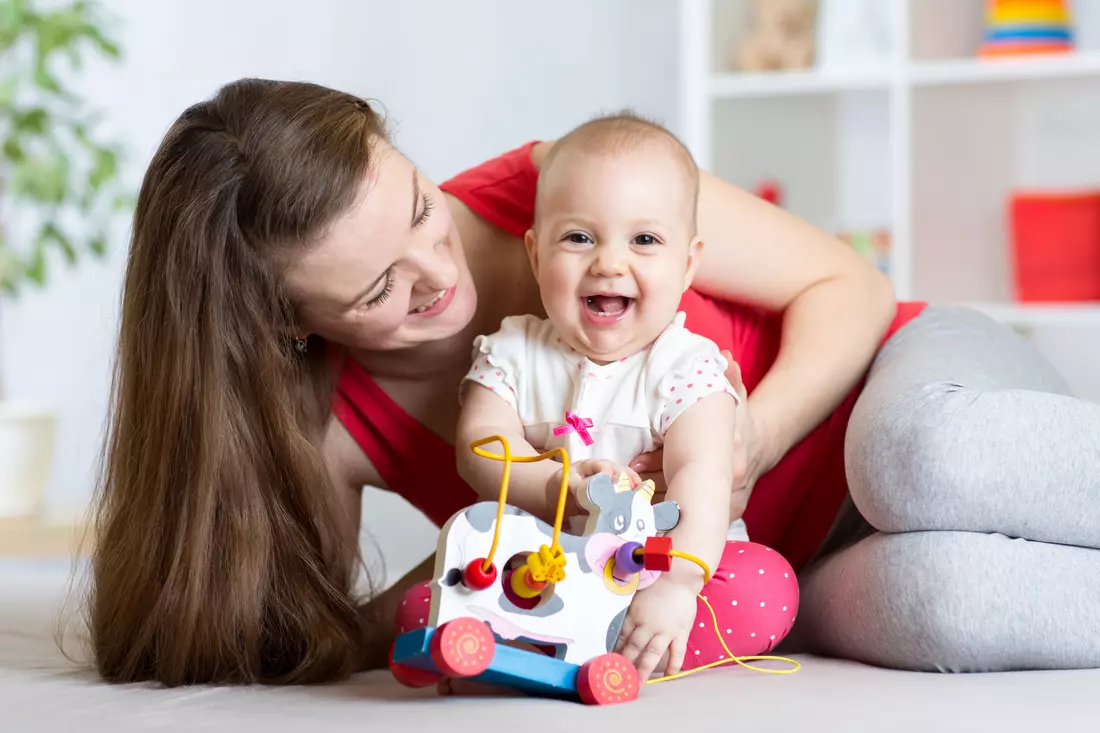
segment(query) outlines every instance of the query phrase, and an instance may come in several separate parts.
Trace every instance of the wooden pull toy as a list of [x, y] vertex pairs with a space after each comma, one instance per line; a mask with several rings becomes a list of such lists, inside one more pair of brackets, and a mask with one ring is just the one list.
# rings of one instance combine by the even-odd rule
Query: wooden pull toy
[[[624, 475], [616, 484], [605, 474], [591, 478], [582, 502], [590, 512], [583, 536], [561, 532], [568, 485], [569, 457], [562, 448], [535, 456], [513, 456], [504, 437], [492, 436], [471, 444], [477, 455], [505, 462], [499, 501], [477, 503], [455, 514], [441, 529], [427, 626], [398, 636], [390, 656], [391, 671], [404, 685], [431, 686], [441, 675], [470, 677], [482, 682], [542, 696], [567, 698], [590, 704], [612, 704], [635, 700], [642, 684], [635, 666], [613, 650], [633, 595], [670, 568], [673, 554], [670, 538], [657, 536], [676, 527], [680, 508], [671, 500], [652, 505], [654, 485], [647, 481], [635, 490]], [[506, 502], [511, 463], [544, 460], [560, 454], [563, 466], [562, 488], [554, 527]], [[503, 456], [481, 450], [479, 446], [495, 441], [503, 444]]]

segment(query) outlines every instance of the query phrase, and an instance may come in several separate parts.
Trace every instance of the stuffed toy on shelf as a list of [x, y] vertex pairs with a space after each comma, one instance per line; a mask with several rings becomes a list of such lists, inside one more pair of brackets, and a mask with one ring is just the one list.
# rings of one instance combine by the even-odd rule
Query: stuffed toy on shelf
[[811, 67], [814, 61], [817, 0], [754, 0], [752, 23], [734, 51], [732, 61], [735, 68], [745, 71], [758, 71], [804, 69]]

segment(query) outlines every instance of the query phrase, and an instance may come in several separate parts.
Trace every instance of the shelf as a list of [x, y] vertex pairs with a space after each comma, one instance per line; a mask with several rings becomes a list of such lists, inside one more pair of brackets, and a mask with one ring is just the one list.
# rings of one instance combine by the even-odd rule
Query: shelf
[[[908, 65], [897, 80], [918, 87], [947, 86], [1037, 80], [1069, 79], [1094, 76], [1100, 77], [1100, 52], [1079, 52], [1060, 56], [1001, 59], [970, 58], [915, 62]], [[889, 69], [866, 71], [838, 71], [816, 70], [766, 72], [725, 72], [712, 75], [709, 80], [709, 94], [716, 99], [727, 99], [826, 94], [850, 91], [888, 89], [895, 80]]]
[[1100, 76], [1100, 53], [1090, 52], [1080, 52], [1066, 55], [1023, 58], [985, 59], [975, 58], [917, 62], [909, 65], [908, 76], [913, 86], [940, 86], [1037, 80], [1067, 79], [1091, 76]]
[[1051, 303], [1047, 304], [1001, 303], [963, 303], [968, 306], [985, 313], [991, 317], [1008, 325], [1033, 328], [1053, 326], [1100, 327], [1100, 302], [1086, 302], [1084, 303]]
[[0, 558], [9, 557], [65, 557], [73, 555], [75, 550], [85, 554], [90, 546], [90, 538], [87, 534], [87, 528], [82, 525], [50, 522], [34, 517], [0, 517]]
[[888, 74], [880, 71], [835, 73], [816, 70], [749, 73], [733, 72], [714, 74], [709, 80], [709, 91], [713, 99], [720, 99], [823, 94], [861, 90], [886, 90], [891, 82]]

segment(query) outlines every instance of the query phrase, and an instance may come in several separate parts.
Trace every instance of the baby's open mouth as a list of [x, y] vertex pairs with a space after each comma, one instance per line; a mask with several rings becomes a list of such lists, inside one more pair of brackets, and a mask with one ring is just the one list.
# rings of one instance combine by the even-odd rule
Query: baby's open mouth
[[601, 318], [617, 319], [626, 313], [633, 304], [635, 299], [627, 296], [607, 294], [598, 294], [585, 297], [586, 307], [591, 314]]

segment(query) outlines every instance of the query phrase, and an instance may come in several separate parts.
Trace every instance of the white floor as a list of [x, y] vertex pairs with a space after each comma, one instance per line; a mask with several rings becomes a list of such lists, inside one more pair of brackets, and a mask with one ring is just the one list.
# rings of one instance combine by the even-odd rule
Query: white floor
[[765, 676], [738, 669], [711, 670], [683, 680], [648, 686], [634, 704], [601, 709], [566, 703], [526, 699], [437, 699], [432, 692], [405, 690], [383, 673], [362, 676], [340, 685], [308, 688], [194, 688], [167, 691], [143, 685], [109, 687], [59, 654], [53, 636], [58, 605], [67, 586], [69, 566], [56, 563], [0, 563], [0, 732], [126, 733], [130, 731], [227, 730], [234, 726], [266, 733], [393, 730], [410, 725], [414, 730], [485, 731], [499, 723], [523, 732], [604, 729], [671, 732], [678, 726], [685, 731], [811, 731], [864, 732], [995, 731], [999, 733], [1097, 731], [1100, 719], [1100, 671], [955, 676], [893, 672], [829, 660], [802, 657], [803, 670], [791, 676]]

